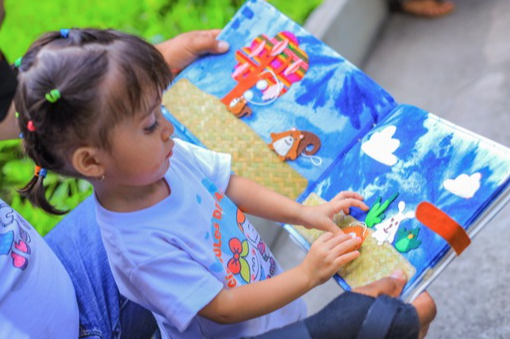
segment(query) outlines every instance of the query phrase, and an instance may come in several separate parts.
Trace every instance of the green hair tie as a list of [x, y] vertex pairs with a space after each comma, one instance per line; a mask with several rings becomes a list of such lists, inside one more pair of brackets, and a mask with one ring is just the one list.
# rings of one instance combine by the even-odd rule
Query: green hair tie
[[45, 95], [46, 100], [50, 102], [51, 103], [56, 103], [61, 97], [60, 91], [58, 89], [54, 89]]
[[14, 63], [15, 67], [19, 68], [21, 64], [22, 60], [22, 57], [18, 57], [20, 58], [16, 59]]

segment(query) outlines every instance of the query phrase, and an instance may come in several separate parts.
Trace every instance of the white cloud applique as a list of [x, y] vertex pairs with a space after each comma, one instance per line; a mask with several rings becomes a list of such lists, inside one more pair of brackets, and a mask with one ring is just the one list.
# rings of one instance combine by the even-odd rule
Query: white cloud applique
[[478, 172], [471, 175], [471, 176], [464, 174], [459, 175], [456, 179], [449, 179], [445, 180], [443, 184], [444, 188], [453, 194], [458, 196], [462, 198], [472, 198], [477, 191], [480, 187], [481, 173]]
[[392, 166], [395, 165], [398, 159], [393, 153], [400, 145], [400, 141], [397, 139], [393, 139], [392, 137], [396, 131], [396, 126], [390, 126], [379, 132], [375, 132], [370, 138], [370, 139], [362, 144], [361, 148], [368, 156], [381, 163], [388, 166]]

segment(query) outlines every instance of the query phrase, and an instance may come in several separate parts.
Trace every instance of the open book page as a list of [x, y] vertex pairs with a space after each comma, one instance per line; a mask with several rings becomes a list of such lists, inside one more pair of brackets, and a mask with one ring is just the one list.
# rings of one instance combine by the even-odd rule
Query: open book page
[[[186, 139], [211, 149], [229, 152], [234, 155], [234, 163], [241, 162], [259, 172], [263, 169], [268, 178], [290, 169], [306, 181], [296, 192], [288, 193], [266, 181], [262, 183], [295, 199], [311, 183], [321, 176], [339, 155], [343, 154], [363, 135], [397, 106], [392, 97], [357, 68], [265, 1], [250, 0], [245, 3], [218, 37], [230, 44], [230, 51], [223, 55], [208, 56], [196, 61], [179, 75], [165, 95], [164, 101], [177, 128]], [[289, 172], [286, 177], [276, 177], [273, 181], [287, 182], [286, 186], [302, 184]], [[247, 176], [244, 168], [233, 168], [237, 174]]]
[[[245, 3], [218, 37], [231, 45], [229, 53], [201, 58], [183, 71], [165, 94], [164, 102], [169, 111], [166, 115], [176, 126], [177, 134], [186, 140], [214, 150], [231, 153], [233, 157], [233, 171], [301, 202], [313, 204], [330, 199], [343, 190], [356, 191], [363, 195], [371, 209], [368, 214], [353, 210], [352, 218], [337, 218], [340, 226], [365, 238], [360, 259], [340, 272], [344, 278], [338, 278], [340, 285], [347, 289], [367, 283], [389, 274], [396, 267], [404, 268], [410, 278], [402, 298], [411, 298], [435, 277], [455, 255], [451, 250], [451, 245], [458, 254], [469, 244], [469, 236], [486, 224], [506, 201], [510, 166], [510, 152], [504, 148], [413, 106], [399, 106], [389, 94], [350, 63], [263, 0], [250, 0]], [[318, 233], [298, 233], [294, 227], [286, 226], [306, 249]]]
[[[437, 270], [441, 270], [452, 254], [451, 245], [445, 240], [443, 230], [449, 226], [457, 227], [444, 218], [439, 225], [425, 225], [416, 218], [422, 207], [439, 209], [447, 215], [471, 236], [487, 223], [497, 210], [506, 202], [510, 173], [510, 150], [504, 147], [413, 106], [401, 105], [376, 126], [349, 151], [343, 158], [338, 160], [321, 179], [302, 196], [306, 204], [320, 204], [320, 199], [329, 200], [341, 190], [356, 191], [365, 197], [365, 201], [371, 208], [368, 213], [357, 210], [352, 211], [353, 220], [344, 221], [341, 227], [351, 226], [350, 232], [358, 228], [366, 239], [361, 247], [361, 256], [340, 273], [344, 278], [339, 280], [344, 288], [356, 287], [381, 278], [381, 272], [390, 268], [402, 267], [410, 278], [403, 292], [403, 298], [411, 297], [417, 288], [423, 289]], [[319, 235], [296, 226], [291, 232], [298, 231], [305, 247]], [[425, 209], [426, 213], [434, 213], [433, 209]]]

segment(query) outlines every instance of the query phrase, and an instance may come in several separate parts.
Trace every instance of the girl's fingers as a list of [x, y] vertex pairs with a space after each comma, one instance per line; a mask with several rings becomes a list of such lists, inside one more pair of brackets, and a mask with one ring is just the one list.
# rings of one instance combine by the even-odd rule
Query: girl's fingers
[[316, 241], [317, 242], [321, 242], [325, 243], [326, 242], [335, 236], [334, 235], [334, 234], [330, 232], [326, 232], [320, 236]]
[[369, 208], [365, 203], [359, 200], [353, 199], [346, 199], [347, 201], [350, 205], [350, 207], [357, 207], [363, 210], [368, 210]]
[[336, 236], [338, 234], [343, 234], [342, 230], [330, 219], [326, 219], [322, 224], [318, 224], [316, 228], [326, 232], [329, 232]]
[[363, 200], [363, 197], [359, 194], [355, 192], [347, 191], [343, 191], [336, 195], [334, 199], [339, 199], [341, 200], [351, 198], [359, 200]]
[[350, 235], [344, 235], [349, 238], [344, 240], [336, 244], [331, 250], [331, 254], [336, 257], [341, 256], [341, 255], [346, 253], [351, 252], [357, 248], [360, 244], [362, 240], [358, 237], [352, 238], [352, 236]]
[[335, 266], [339, 268], [354, 260], [359, 257], [360, 253], [360, 252], [356, 250], [342, 255], [336, 258], [334, 264], [335, 262]]
[[351, 235], [350, 234], [346, 234], [343, 233], [339, 234], [338, 234], [328, 240], [326, 243], [327, 244], [329, 249], [333, 249], [337, 247], [339, 245], [345, 242], [353, 239]]
[[365, 211], [369, 209], [369, 207], [363, 202], [359, 200], [351, 198], [348, 198], [337, 202], [337, 209], [338, 211], [343, 210], [347, 215], [350, 207], [357, 207]]

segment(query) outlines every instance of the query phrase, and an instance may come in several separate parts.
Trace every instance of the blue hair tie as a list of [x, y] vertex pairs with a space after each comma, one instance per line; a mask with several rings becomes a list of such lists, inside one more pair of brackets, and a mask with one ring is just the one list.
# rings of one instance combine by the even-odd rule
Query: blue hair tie
[[68, 38], [69, 36], [70, 29], [61, 29], [60, 32], [61, 37], [64, 38]]
[[41, 167], [42, 166], [35, 166], [34, 175], [36, 177], [38, 177], [45, 178], [47, 174], [47, 170], [46, 169]]

